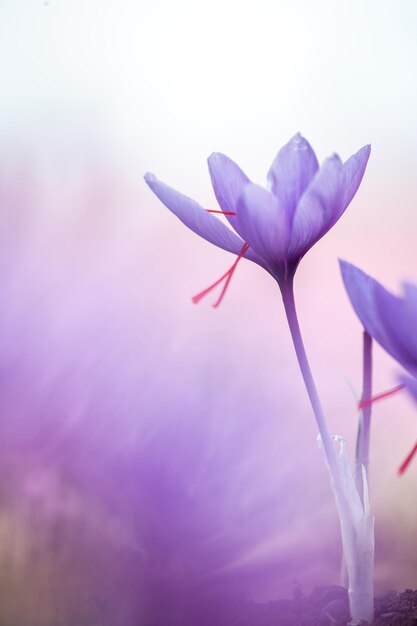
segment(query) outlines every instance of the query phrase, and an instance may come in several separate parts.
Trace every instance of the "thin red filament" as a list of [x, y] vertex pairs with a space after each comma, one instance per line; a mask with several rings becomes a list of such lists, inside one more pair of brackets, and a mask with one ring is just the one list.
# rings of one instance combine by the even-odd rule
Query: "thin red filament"
[[212, 213], [216, 213], [226, 215], [236, 216], [236, 212], [231, 211], [213, 210], [206, 210], [207, 212]]
[[358, 404], [358, 409], [361, 410], [371, 405], [375, 402], [386, 398], [397, 393], [403, 389], [405, 385], [401, 384], [391, 389], [376, 395], [369, 398], [362, 399]]
[[407, 456], [397, 471], [398, 475], [402, 475], [405, 471], [416, 453], [417, 453], [417, 441], [409, 454]]
[[239, 262], [249, 248], [249, 244], [245, 242], [240, 251], [236, 259], [233, 264], [228, 271], [224, 274], [215, 282], [201, 292], [196, 295], [192, 298], [193, 303], [196, 304], [215, 288], [223, 281], [225, 282], [222, 288], [220, 295], [216, 301], [212, 306], [216, 308], [220, 305], [225, 295], [228, 288], [233, 275]]

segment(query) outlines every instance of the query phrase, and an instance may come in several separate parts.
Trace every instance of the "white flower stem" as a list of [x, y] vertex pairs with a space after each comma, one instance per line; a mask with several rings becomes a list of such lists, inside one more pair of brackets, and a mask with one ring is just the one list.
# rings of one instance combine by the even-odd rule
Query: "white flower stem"
[[296, 310], [292, 280], [286, 280], [280, 287], [287, 319], [299, 365], [318, 427], [330, 476], [340, 521], [343, 549], [349, 581], [349, 600], [351, 616], [354, 623], [363, 620], [371, 622], [373, 618], [373, 519], [369, 511], [369, 502], [364, 503], [367, 492], [366, 471], [362, 471], [362, 502], [355, 485], [347, 458], [345, 442], [341, 442], [340, 455], [336, 456], [333, 440], [329, 433], [327, 424], [307, 357], [300, 329]]
[[[363, 493], [362, 466], [365, 469], [367, 481], [369, 477], [369, 457], [370, 435], [370, 430], [372, 406], [370, 402], [365, 405], [360, 414], [356, 444], [355, 467], [355, 478], [356, 486], [362, 502], [364, 502]], [[363, 362], [362, 395], [361, 400], [369, 400], [372, 396], [372, 338], [364, 329], [363, 336]]]
[[316, 420], [329, 467], [331, 478], [339, 488], [339, 476], [337, 460], [331, 437], [328, 430], [327, 424], [307, 357], [302, 337], [297, 315], [292, 281], [286, 281], [281, 288], [284, 306], [290, 331], [299, 365], [310, 401]]

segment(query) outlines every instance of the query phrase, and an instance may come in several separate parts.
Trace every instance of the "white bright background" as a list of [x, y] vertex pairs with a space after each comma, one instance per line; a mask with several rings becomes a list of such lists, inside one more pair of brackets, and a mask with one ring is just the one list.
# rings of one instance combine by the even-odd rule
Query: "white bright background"
[[207, 155], [214, 149], [234, 152], [259, 178], [264, 176], [264, 167], [288, 136], [301, 129], [322, 155], [336, 149], [343, 154], [370, 140], [375, 146], [377, 162], [389, 172], [412, 171], [411, 159], [415, 158], [416, 106], [415, 74], [417, 11], [414, 1], [351, 1], [237, 2], [176, 2], [51, 0], [47, 1], [3, 0], [0, 4], [0, 69], [3, 95], [0, 106], [2, 132], [27, 133], [40, 126], [45, 131], [83, 123], [86, 132], [102, 134], [139, 164], [160, 170], [177, 162], [179, 177], [192, 169], [191, 184]]

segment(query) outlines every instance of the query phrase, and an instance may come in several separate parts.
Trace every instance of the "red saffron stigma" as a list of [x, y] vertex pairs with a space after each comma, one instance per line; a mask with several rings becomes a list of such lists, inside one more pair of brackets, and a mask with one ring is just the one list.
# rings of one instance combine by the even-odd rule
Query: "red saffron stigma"
[[375, 402], [388, 397], [397, 393], [403, 389], [405, 385], [401, 384], [391, 389], [376, 395], [369, 398], [362, 399], [358, 404], [358, 409], [361, 410], [371, 405]]
[[413, 448], [401, 465], [398, 469], [397, 472], [400, 476], [404, 473], [413, 458], [417, 451], [417, 442], [416, 442]]
[[236, 216], [236, 212], [231, 211], [213, 210], [206, 210], [207, 212], [212, 213], [216, 213], [226, 215]]
[[196, 295], [192, 297], [192, 302], [196, 304], [216, 287], [224, 280], [225, 280], [222, 290], [216, 302], [212, 305], [215, 309], [219, 306], [223, 299], [230, 283], [232, 277], [234, 273], [239, 262], [249, 248], [249, 244], [245, 242], [240, 251], [236, 259], [233, 264], [225, 274], [224, 274], [215, 282], [201, 292]]

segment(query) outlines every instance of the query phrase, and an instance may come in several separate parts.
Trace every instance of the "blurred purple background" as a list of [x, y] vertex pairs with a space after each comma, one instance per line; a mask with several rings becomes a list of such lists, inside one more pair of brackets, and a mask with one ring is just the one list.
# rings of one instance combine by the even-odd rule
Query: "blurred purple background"
[[[222, 307], [213, 311], [209, 299], [194, 307], [190, 298], [222, 274], [233, 258], [188, 232], [148, 191], [141, 176], [148, 169], [208, 207], [216, 208], [205, 160], [213, 150], [223, 151], [238, 162], [250, 177], [261, 183], [278, 148], [300, 130], [317, 151], [320, 162], [335, 150], [345, 159], [368, 141], [374, 148], [362, 187], [343, 219], [305, 258], [297, 274], [296, 293], [306, 344], [332, 432], [346, 436], [353, 452], [357, 419], [351, 384], [360, 394], [361, 332], [342, 287], [336, 258], [346, 258], [397, 291], [403, 279], [417, 280], [416, 94], [415, 83], [417, 12], [413, 2], [306, 2], [213, 3], [201, 8], [190, 2], [40, 1], [6, 0], [0, 4], [0, 61], [3, 97], [0, 103], [0, 556], [0, 624], [145, 626], [154, 623], [203, 623], [217, 606], [249, 599], [260, 601], [291, 596], [296, 579], [306, 593], [315, 585], [339, 583], [340, 553], [338, 522], [324, 463], [316, 444], [316, 428], [293, 353], [276, 284], [256, 265], [241, 262]], [[376, 520], [376, 591], [417, 586], [416, 462], [400, 480], [395, 471], [415, 440], [417, 413], [409, 398], [400, 395], [375, 406], [371, 450], [371, 488]], [[395, 385], [397, 365], [375, 348], [375, 391]]]

